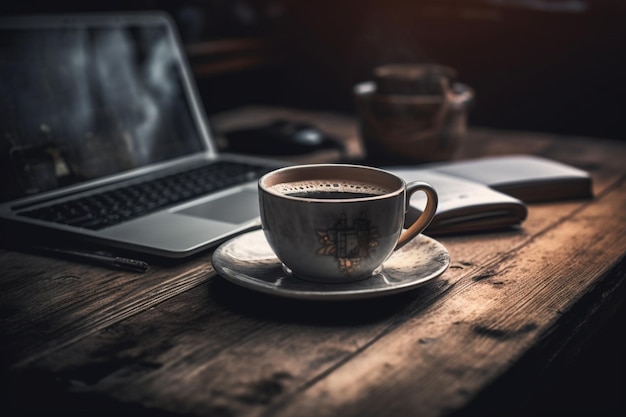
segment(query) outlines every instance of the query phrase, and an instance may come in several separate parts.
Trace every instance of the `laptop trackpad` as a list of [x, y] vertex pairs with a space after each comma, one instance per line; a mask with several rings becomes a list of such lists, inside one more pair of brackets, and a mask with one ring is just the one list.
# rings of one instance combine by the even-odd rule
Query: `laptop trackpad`
[[245, 190], [218, 199], [202, 203], [195, 206], [178, 211], [175, 213], [208, 219], [237, 224], [249, 221], [259, 216], [258, 195], [256, 191], [249, 190]]

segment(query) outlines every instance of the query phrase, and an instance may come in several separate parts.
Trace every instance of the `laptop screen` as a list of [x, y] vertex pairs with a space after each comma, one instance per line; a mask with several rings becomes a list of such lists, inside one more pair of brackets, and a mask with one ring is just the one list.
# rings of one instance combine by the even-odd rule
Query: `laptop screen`
[[167, 160], [205, 149], [184, 90], [177, 54], [165, 24], [157, 25], [102, 25], [91, 27], [82, 26], [3, 29], [0, 33], [0, 169], [2, 177], [0, 184], [0, 201], [27, 196]]

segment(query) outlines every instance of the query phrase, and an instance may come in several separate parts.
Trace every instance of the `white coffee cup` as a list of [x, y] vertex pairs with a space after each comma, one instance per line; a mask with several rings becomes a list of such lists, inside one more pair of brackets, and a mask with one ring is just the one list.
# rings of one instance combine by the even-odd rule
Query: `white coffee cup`
[[[437, 209], [438, 197], [436, 190], [426, 182], [416, 181], [406, 184], [403, 179], [385, 170], [364, 166], [344, 164], [314, 164], [290, 166], [278, 169], [264, 175], [258, 182], [261, 219], [265, 237], [287, 272], [299, 278], [321, 282], [347, 282], [365, 279], [380, 271], [384, 262], [389, 256], [423, 231], [431, 222]], [[403, 227], [410, 197], [417, 191], [426, 192], [427, 204], [421, 215], [404, 231]]]

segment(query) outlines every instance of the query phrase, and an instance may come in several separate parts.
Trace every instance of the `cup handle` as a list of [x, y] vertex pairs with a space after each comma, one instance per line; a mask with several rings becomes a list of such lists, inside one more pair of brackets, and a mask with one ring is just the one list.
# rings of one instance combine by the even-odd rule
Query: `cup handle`
[[407, 184], [406, 189], [406, 201], [405, 212], [408, 211], [411, 197], [416, 191], [422, 191], [426, 193], [427, 199], [425, 208], [421, 215], [413, 223], [413, 224], [403, 231], [394, 249], [394, 251], [399, 249], [423, 231], [430, 224], [434, 217], [438, 206], [438, 195], [435, 189], [428, 183], [420, 181], [414, 181]]

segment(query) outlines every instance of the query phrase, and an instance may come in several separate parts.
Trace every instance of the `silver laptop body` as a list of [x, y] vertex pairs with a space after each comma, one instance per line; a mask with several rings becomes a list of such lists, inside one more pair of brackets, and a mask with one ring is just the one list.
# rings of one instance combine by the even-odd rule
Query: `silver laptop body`
[[[228, 238], [259, 226], [256, 180], [259, 175], [282, 164], [264, 159], [218, 153], [209, 127], [173, 21], [165, 14], [158, 12], [117, 14], [33, 16], [1, 19], [0, 24], [0, 168], [2, 178], [0, 193], [0, 227], [5, 238], [25, 238], [34, 244], [44, 237], [63, 244], [69, 238], [167, 258], [182, 258], [216, 245]], [[223, 161], [255, 165], [243, 175], [244, 181], [213, 192], [205, 192], [190, 199], [125, 220], [95, 227], [81, 215], [68, 222], [48, 213], [59, 208], [85, 206], [103, 192], [119, 197], [118, 189], [130, 190], [147, 180], [163, 179], [171, 174]], [[98, 197], [103, 211], [119, 203]], [[239, 177], [219, 168], [229, 180]], [[134, 203], [126, 212], [142, 207], [144, 203]]]

